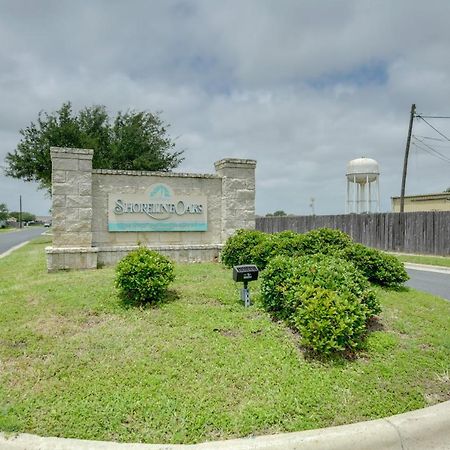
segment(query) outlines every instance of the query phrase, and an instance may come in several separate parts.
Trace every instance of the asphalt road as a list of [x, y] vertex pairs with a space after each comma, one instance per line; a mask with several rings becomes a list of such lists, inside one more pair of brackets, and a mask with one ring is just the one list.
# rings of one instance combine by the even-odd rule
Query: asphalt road
[[408, 267], [407, 271], [410, 276], [410, 280], [406, 284], [406, 285], [415, 289], [436, 295], [450, 301], [450, 274], [440, 273], [410, 269]]
[[21, 230], [8, 232], [0, 232], [0, 255], [13, 247], [36, 237], [42, 234], [47, 228], [40, 226], [35, 226], [31, 227], [26, 227]]

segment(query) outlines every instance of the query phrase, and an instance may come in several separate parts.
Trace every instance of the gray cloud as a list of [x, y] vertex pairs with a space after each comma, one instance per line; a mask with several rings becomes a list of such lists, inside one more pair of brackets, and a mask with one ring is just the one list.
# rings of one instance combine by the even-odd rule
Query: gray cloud
[[[300, 214], [309, 213], [310, 197], [316, 198], [316, 213], [343, 213], [345, 198], [345, 169], [348, 160], [364, 155], [378, 159], [381, 169], [382, 209], [390, 210], [390, 196], [398, 195], [410, 106], [414, 101], [422, 113], [450, 113], [450, 61], [447, 56], [450, 40], [447, 20], [450, 15], [450, 4], [446, 1], [387, 1], [351, 0], [335, 1], [257, 0], [214, 2], [205, 0], [187, 1], [45, 1], [18, 0], [0, 2], [0, 159], [13, 150], [20, 138], [18, 131], [36, 119], [39, 110], [54, 111], [66, 100], [71, 100], [76, 108], [101, 103], [112, 113], [129, 109], [161, 110], [179, 147], [186, 149], [186, 159], [179, 171], [212, 172], [214, 161], [226, 157], [247, 157], [257, 159], [257, 211], [261, 214], [278, 209]], [[407, 189], [408, 193], [424, 193], [443, 190], [450, 186], [448, 164], [413, 146]], [[35, 186], [1, 176], [0, 182], [0, 202], [6, 202], [12, 210], [20, 192], [29, 200], [26, 209], [45, 214], [50, 204]], [[436, 136], [425, 124], [417, 122], [414, 130], [419, 135]], [[433, 142], [442, 153], [450, 157], [449, 142]], [[450, 121], [435, 122], [439, 128], [450, 134]]]

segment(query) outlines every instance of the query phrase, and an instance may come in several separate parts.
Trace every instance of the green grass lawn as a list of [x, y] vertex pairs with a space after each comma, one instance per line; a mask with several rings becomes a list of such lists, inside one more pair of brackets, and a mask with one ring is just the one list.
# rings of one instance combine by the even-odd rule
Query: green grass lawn
[[[368, 337], [366, 350], [353, 360], [319, 361], [305, 358], [298, 344], [298, 338], [279, 323], [275, 323], [256, 305], [246, 309], [239, 302], [239, 287], [232, 281], [231, 272], [217, 264], [177, 265], [169, 301], [158, 308], [128, 308], [122, 305], [113, 286], [114, 270], [110, 268], [93, 271], [46, 273], [43, 237], [0, 260], [0, 430], [87, 439], [158, 443], [187, 443], [324, 427], [377, 418], [407, 411], [450, 399], [450, 342], [449, 331], [450, 303], [412, 290], [398, 291], [378, 290], [384, 310], [378, 323]], [[252, 283], [252, 293], [257, 294], [259, 283]]]
[[401, 261], [406, 262], [421, 264], [440, 266], [446, 267], [450, 267], [450, 257], [435, 256], [415, 255], [405, 255], [401, 254], [403, 255], [398, 255], [398, 257]]
[[6, 228], [0, 228], [0, 233], [5, 233], [17, 231], [19, 229], [8, 227]]

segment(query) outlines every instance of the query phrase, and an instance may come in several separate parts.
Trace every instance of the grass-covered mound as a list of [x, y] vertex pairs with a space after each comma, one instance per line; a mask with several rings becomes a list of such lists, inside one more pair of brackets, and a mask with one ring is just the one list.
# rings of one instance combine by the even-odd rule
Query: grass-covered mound
[[[167, 301], [158, 307], [131, 307], [123, 303], [113, 285], [115, 268], [90, 271], [46, 273], [44, 244], [32, 243], [0, 260], [0, 430], [87, 439], [156, 443], [187, 443], [324, 427], [389, 416], [449, 399], [448, 374], [450, 351], [448, 336], [449, 303], [415, 291], [396, 291], [374, 288], [382, 307], [378, 327], [369, 333], [364, 350], [353, 361], [338, 356], [325, 362], [309, 358], [301, 351], [298, 334], [288, 334], [282, 322], [274, 322], [258, 303], [245, 309], [239, 299], [239, 286], [232, 281], [231, 271], [218, 264], [175, 265], [175, 280], [170, 286]], [[258, 299], [259, 281], [251, 284], [253, 298]]]

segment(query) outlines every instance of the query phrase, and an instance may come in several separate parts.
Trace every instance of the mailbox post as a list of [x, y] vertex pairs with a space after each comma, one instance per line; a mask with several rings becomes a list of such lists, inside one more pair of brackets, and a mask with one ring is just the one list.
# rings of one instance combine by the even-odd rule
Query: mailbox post
[[248, 287], [248, 282], [253, 281], [258, 279], [259, 269], [254, 265], [238, 265], [233, 267], [233, 280], [236, 282], [243, 282], [244, 284], [243, 289], [241, 289], [241, 299], [244, 303], [245, 307], [250, 306], [250, 295]]

